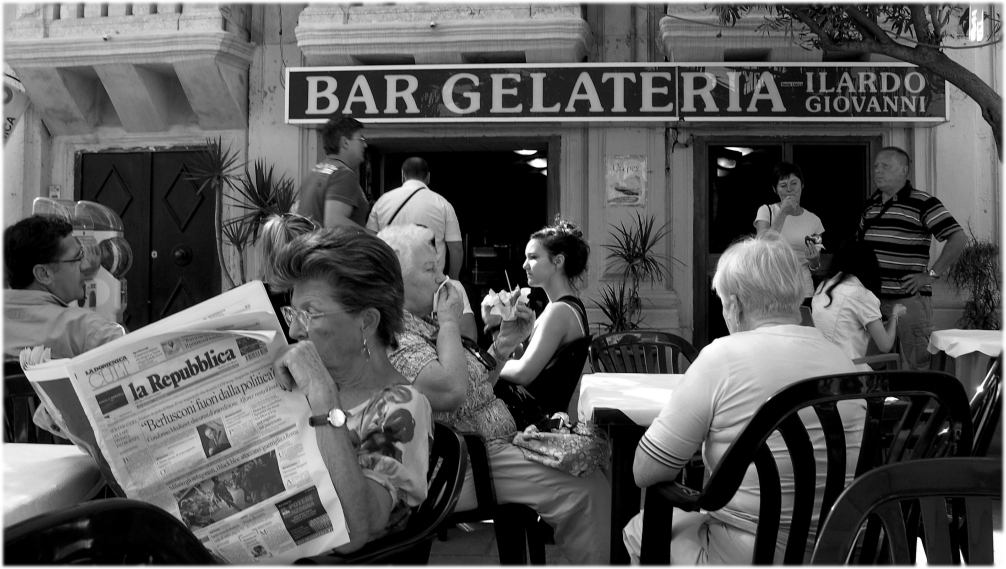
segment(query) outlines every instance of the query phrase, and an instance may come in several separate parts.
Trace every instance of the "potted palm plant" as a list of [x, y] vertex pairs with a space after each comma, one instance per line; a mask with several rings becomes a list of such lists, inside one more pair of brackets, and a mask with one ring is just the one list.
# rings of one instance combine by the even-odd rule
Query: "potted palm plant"
[[[668, 270], [662, 258], [655, 253], [656, 245], [668, 234], [667, 223], [654, 230], [655, 219], [652, 215], [645, 218], [636, 211], [635, 222], [627, 227], [621, 223], [610, 233], [615, 242], [602, 246], [608, 250], [607, 260], [616, 262], [622, 271], [620, 281], [613, 285], [608, 283], [600, 290], [601, 302], [593, 301], [609, 321], [604, 326], [607, 333], [638, 329], [643, 319], [642, 304], [639, 295], [640, 285], [645, 281], [652, 283], [663, 282]], [[667, 258], [678, 261], [672, 257]]]
[[958, 293], [967, 292], [968, 298], [965, 302], [964, 314], [957, 324], [963, 329], [1001, 330], [1001, 282], [1000, 251], [998, 243], [988, 238], [978, 239], [969, 226], [970, 239], [960, 256], [951, 266], [948, 272], [948, 280]]
[[[208, 191], [213, 192], [216, 198], [215, 225], [217, 256], [228, 290], [247, 281], [244, 255], [248, 248], [254, 245], [259, 236], [262, 223], [272, 214], [281, 214], [289, 211], [296, 199], [295, 183], [285, 175], [275, 179], [273, 166], [268, 166], [263, 159], [255, 160], [251, 173], [246, 164], [238, 165], [238, 153], [229, 149], [223, 150], [220, 138], [207, 140], [207, 147], [200, 155], [189, 176], [190, 180], [198, 184], [197, 192]], [[223, 252], [224, 242], [236, 250], [238, 261], [238, 273], [236, 277], [232, 275], [225, 262]], [[223, 200], [225, 196], [245, 213], [227, 220], [223, 220]], [[225, 192], [225, 188], [230, 188], [237, 198]]]

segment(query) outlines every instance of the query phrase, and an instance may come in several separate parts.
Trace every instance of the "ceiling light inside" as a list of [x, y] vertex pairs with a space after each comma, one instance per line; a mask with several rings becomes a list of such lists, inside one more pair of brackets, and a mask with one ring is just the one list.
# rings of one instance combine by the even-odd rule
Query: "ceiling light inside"
[[[543, 169], [539, 171], [540, 174], [544, 176], [547, 176], [547, 169]], [[979, 390], [980, 392], [980, 388], [979, 386]]]
[[529, 161], [528, 163], [531, 167], [539, 169], [543, 169], [547, 167], [547, 160], [544, 158], [536, 158]]
[[717, 165], [722, 168], [731, 169], [736, 168], [736, 161], [728, 158], [721, 157], [717, 159]]
[[717, 177], [725, 177], [729, 175], [731, 171], [720, 168], [718, 168], [717, 171]]
[[534, 154], [538, 152], [536, 150], [526, 149], [522, 149], [520, 150], [515, 150], [514, 152], [522, 156], [529, 156]]
[[726, 147], [727, 150], [729, 150], [740, 153], [742, 156], [746, 156], [752, 152], [753, 152], [753, 148], [741, 147]]

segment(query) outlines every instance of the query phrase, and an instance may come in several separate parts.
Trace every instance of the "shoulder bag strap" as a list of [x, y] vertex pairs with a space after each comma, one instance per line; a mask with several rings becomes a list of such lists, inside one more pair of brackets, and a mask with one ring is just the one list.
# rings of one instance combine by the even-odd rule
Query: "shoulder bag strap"
[[870, 227], [876, 224], [876, 221], [882, 217], [894, 203], [896, 196], [888, 200], [883, 206], [878, 214], [869, 220], [865, 218], [866, 211], [873, 207], [873, 205], [868, 205], [866, 210], [863, 215], [863, 225], [858, 234], [858, 240], [861, 241], [865, 238], [866, 233]]
[[402, 202], [388, 221], [386, 225], [391, 225], [401, 210], [408, 202], [414, 196], [420, 191], [425, 188], [420, 187], [411, 194]]

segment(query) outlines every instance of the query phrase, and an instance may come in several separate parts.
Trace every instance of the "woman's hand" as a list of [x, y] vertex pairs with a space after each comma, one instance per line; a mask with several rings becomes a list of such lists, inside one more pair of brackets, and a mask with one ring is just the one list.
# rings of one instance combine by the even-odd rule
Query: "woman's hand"
[[448, 283], [441, 287], [438, 293], [437, 304], [437, 321], [442, 324], [448, 322], [458, 323], [463, 311], [463, 302], [459, 293], [452, 284]]
[[495, 341], [499, 353], [509, 354], [515, 351], [518, 345], [529, 337], [534, 327], [535, 321], [535, 315], [532, 309], [521, 303], [517, 303], [517, 317], [515, 320], [502, 322], [500, 332]]
[[338, 388], [322, 362], [314, 343], [308, 340], [304, 340], [283, 348], [274, 361], [277, 382], [284, 391], [291, 391], [296, 384], [307, 397], [313, 413], [317, 414], [326, 413], [334, 407], [339, 405]]
[[796, 196], [790, 195], [783, 199], [780, 203], [780, 213], [787, 215], [794, 215], [799, 208], [799, 200]]

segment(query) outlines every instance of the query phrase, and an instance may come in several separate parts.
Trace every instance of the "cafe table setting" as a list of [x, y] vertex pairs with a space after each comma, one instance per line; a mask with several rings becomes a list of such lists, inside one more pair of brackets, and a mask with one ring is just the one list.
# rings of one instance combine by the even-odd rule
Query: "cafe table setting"
[[949, 357], [954, 359], [954, 374], [962, 383], [969, 399], [974, 396], [985, 375], [989, 359], [999, 356], [1002, 351], [1002, 330], [974, 330], [948, 329], [931, 332], [928, 350], [933, 355], [930, 368], [939, 371], [948, 371]]
[[680, 374], [593, 373], [582, 375], [577, 409], [579, 421], [593, 421], [595, 425], [604, 430], [610, 439], [612, 450], [610, 477], [612, 491], [611, 514], [611, 564], [628, 564], [629, 558], [621, 537], [622, 529], [640, 509], [641, 492], [634, 482], [632, 471], [633, 460], [637, 444], [647, 427], [651, 424], [684, 376]]
[[2, 445], [3, 467], [3, 525], [7, 527], [34, 516], [74, 505], [92, 499], [105, 487], [105, 481], [93, 459], [74, 445], [52, 444], [7, 443]]

